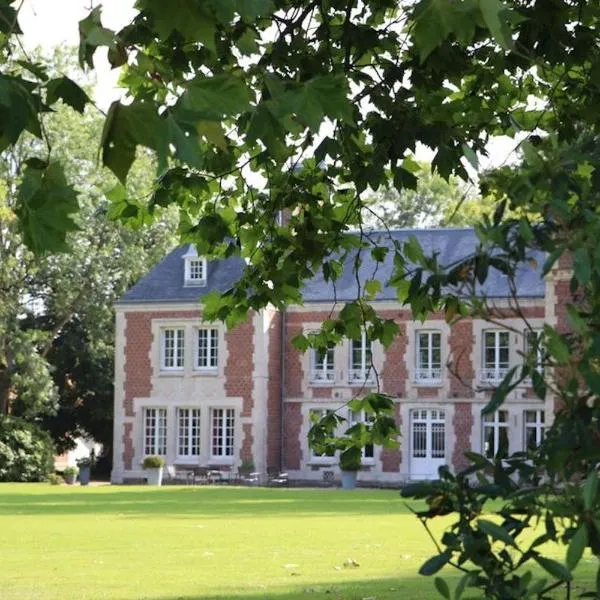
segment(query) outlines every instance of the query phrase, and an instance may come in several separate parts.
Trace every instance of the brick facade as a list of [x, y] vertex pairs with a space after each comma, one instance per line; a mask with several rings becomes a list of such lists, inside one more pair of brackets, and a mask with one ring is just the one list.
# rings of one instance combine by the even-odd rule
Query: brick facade
[[472, 410], [472, 404], [465, 402], [455, 403], [454, 410], [454, 417], [452, 422], [454, 438], [454, 450], [452, 458], [452, 465], [456, 471], [466, 468], [469, 463], [468, 459], [464, 456], [464, 452], [471, 447], [471, 437], [474, 421]]

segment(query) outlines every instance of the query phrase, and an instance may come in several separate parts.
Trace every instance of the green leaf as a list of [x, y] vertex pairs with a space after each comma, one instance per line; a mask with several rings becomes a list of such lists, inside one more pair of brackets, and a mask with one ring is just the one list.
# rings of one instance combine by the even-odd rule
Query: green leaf
[[582, 524], [579, 528], [571, 540], [568, 547], [566, 555], [566, 562], [567, 566], [572, 572], [579, 562], [588, 543], [588, 533], [586, 525]]
[[543, 400], [545, 399], [547, 388], [543, 375], [536, 369], [534, 368], [531, 372], [532, 385], [535, 392], [538, 397]]
[[591, 265], [588, 253], [585, 248], [578, 248], [573, 254], [573, 266], [575, 277], [583, 287], [588, 284], [591, 278]]
[[21, 34], [23, 33], [20, 27], [17, 19], [18, 13], [16, 9], [5, 2], [0, 4], [0, 32], [7, 34]]
[[545, 325], [544, 327], [545, 339], [545, 347], [552, 357], [559, 363], [567, 363], [570, 359], [571, 354], [569, 346], [565, 339], [549, 325]]
[[537, 563], [553, 577], [562, 581], [572, 581], [572, 576], [568, 569], [562, 564], [552, 559], [551, 559], [538, 555], [534, 557]]
[[499, 525], [489, 520], [480, 519], [477, 523], [479, 530], [496, 540], [500, 540], [506, 544], [516, 548], [517, 546], [515, 541], [511, 535], [503, 528]]
[[135, 158], [136, 148], [138, 144], [155, 150], [161, 147], [164, 142], [165, 134], [165, 122], [158, 117], [156, 109], [152, 104], [136, 101], [129, 105], [123, 105], [118, 102], [113, 102], [108, 112], [103, 129], [101, 142], [103, 163], [124, 183], [131, 166]]
[[476, 172], [479, 168], [479, 164], [478, 159], [476, 154], [471, 147], [464, 143], [461, 145], [464, 156]]
[[597, 493], [598, 483], [598, 475], [595, 469], [588, 474], [582, 491], [584, 506], [585, 510], [591, 510], [595, 503]]
[[448, 600], [450, 600], [451, 596], [449, 587], [446, 581], [440, 577], [436, 577], [434, 581], [435, 586], [437, 590], [442, 596]]
[[193, 124], [199, 121], [220, 121], [225, 117], [237, 115], [250, 109], [250, 93], [245, 83], [240, 77], [230, 74], [224, 74], [211, 77], [200, 76], [190, 82], [187, 89], [178, 102], [174, 110], [175, 118], [179, 121]]
[[64, 76], [59, 78], [53, 79], [48, 82], [46, 87], [47, 91], [47, 102], [50, 106], [60, 99], [66, 104], [70, 106], [79, 113], [83, 113], [85, 106], [89, 101], [89, 98], [83, 89], [68, 77]]
[[423, 564], [419, 570], [419, 573], [422, 575], [428, 576], [432, 575], [436, 573], [440, 570], [447, 564], [451, 557], [451, 550], [446, 550], [442, 553], [434, 556], [429, 559]]
[[473, 573], [466, 573], [461, 579], [457, 585], [454, 595], [454, 600], [460, 600], [462, 596], [467, 585], [469, 585], [473, 577]]
[[480, 0], [480, 8], [483, 19], [486, 25], [497, 42], [505, 49], [511, 49], [513, 45], [511, 33], [508, 23], [507, 16], [510, 12], [507, 6], [499, 0]]
[[79, 229], [72, 217], [78, 210], [77, 193], [72, 186], [68, 185], [61, 165], [57, 163], [52, 163], [44, 170], [33, 167], [27, 167], [18, 191], [16, 213], [19, 218], [25, 244], [35, 253], [39, 255], [47, 252], [67, 251], [66, 237], [67, 233]]
[[366, 282], [365, 286], [365, 292], [370, 298], [374, 298], [381, 290], [381, 281], [377, 279], [373, 279], [375, 280], [370, 280]]

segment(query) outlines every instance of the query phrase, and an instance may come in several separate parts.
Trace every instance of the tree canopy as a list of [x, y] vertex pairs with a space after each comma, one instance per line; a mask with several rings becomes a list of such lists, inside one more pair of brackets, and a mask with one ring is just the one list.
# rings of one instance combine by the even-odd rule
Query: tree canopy
[[[236, 324], [249, 310], [301, 301], [302, 282], [318, 271], [335, 280], [346, 252], [367, 250], [381, 263], [391, 251], [395, 268], [392, 279], [400, 303], [410, 306], [416, 318], [441, 309], [450, 323], [469, 315], [490, 317], [487, 305], [473, 293], [493, 267], [511, 278], [532, 248], [548, 252], [544, 273], [549, 273], [565, 253], [573, 258], [572, 301], [567, 308], [570, 331], [544, 328], [546, 378], [526, 364], [497, 387], [484, 413], [496, 411], [517, 380], [530, 376], [540, 398], [551, 388], [564, 406], [539, 453], [509, 467], [472, 455], [473, 466], [463, 474], [442, 473], [442, 481], [410, 492], [428, 499], [430, 509], [419, 515], [423, 522], [456, 508], [460, 520], [421, 572], [432, 575], [448, 562], [467, 573], [453, 597], [460, 597], [466, 586], [477, 586], [491, 598], [545, 597], [555, 582], [567, 583], [586, 546], [598, 556], [597, 403], [600, 381], [597, 358], [600, 341], [597, 305], [599, 295], [597, 130], [600, 117], [600, 54], [598, 50], [600, 5], [596, 0], [406, 0], [172, 0], [137, 0], [137, 17], [119, 32], [104, 28], [98, 6], [80, 24], [80, 65], [90, 67], [97, 48], [106, 46], [111, 64], [121, 70], [128, 97], [110, 106], [99, 142], [103, 163], [125, 184], [140, 145], [155, 153], [158, 177], [150, 199], [133, 198], [117, 187], [110, 196], [114, 215], [147, 223], [159, 207], [175, 205], [179, 213], [178, 233], [183, 241], [193, 241], [201, 252], [215, 256], [242, 255], [249, 265], [235, 288], [206, 302], [205, 314]], [[466, 176], [465, 161], [476, 167], [491, 135], [520, 135], [521, 166], [489, 177], [485, 184], [497, 200], [495, 211], [476, 225], [480, 246], [459, 265], [440, 265], [436, 257], [426, 256], [415, 240], [389, 248], [367, 246], [362, 218], [366, 192], [392, 184], [397, 191], [417, 187], [413, 166], [418, 143], [434, 151], [433, 166], [442, 177]], [[0, 82], [0, 148], [12, 148], [26, 131], [46, 142], [46, 152], [21, 160], [16, 213], [25, 244], [36, 253], [66, 249], [67, 233], [76, 227], [77, 195], [45, 134], [45, 116], [60, 100], [81, 112], [90, 99], [68, 76], [50, 76], [36, 61], [14, 59], [19, 32], [17, 2], [2, 0], [0, 7], [3, 61]], [[380, 282], [365, 281], [360, 295], [325, 322], [320, 335], [295, 341], [302, 348], [362, 332], [388, 345], [397, 333], [396, 323], [380, 319], [372, 305]], [[544, 557], [540, 548], [549, 539], [568, 543], [567, 566]], [[383, 414], [392, 401], [379, 393], [356, 401], [355, 407]], [[488, 497], [504, 498], [500, 524], [479, 518]], [[522, 496], [511, 482], [516, 469], [525, 481], [540, 483], [538, 468], [546, 479]], [[531, 545], [519, 538], [538, 518], [546, 532]], [[525, 568], [533, 561], [551, 576], [550, 585]], [[493, 484], [473, 488], [470, 478], [492, 472]], [[315, 443], [325, 443], [333, 417], [315, 437]], [[458, 285], [473, 292], [465, 297], [447, 291]], [[437, 581], [438, 592], [450, 598], [447, 582]], [[376, 441], [386, 439], [375, 419]], [[276, 218], [284, 210], [290, 219]], [[561, 530], [554, 523], [566, 519]]]

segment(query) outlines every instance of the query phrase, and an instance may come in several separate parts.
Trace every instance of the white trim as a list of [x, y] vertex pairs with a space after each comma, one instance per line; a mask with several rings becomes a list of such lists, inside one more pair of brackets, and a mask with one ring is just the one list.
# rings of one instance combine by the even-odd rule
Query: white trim
[[[160, 371], [165, 372], [171, 372], [184, 373], [186, 361], [185, 358], [186, 353], [185, 348], [185, 328], [178, 326], [163, 326], [160, 330], [160, 354], [159, 363]], [[174, 364], [170, 366], [166, 364], [166, 352], [167, 332], [174, 332], [172, 349], [173, 353], [172, 360]], [[181, 358], [181, 365], [177, 364]]]
[[[234, 462], [236, 451], [236, 424], [238, 417], [234, 408], [229, 406], [210, 407], [209, 416], [209, 426], [210, 430], [209, 439], [209, 456], [211, 461], [221, 461], [225, 464]], [[222, 438], [221, 442], [222, 454], [216, 454], [213, 452], [214, 446], [214, 436], [215, 428], [214, 423], [215, 411], [220, 411], [224, 413], [221, 417], [221, 422], [218, 434]], [[225, 453], [228, 447], [227, 430], [227, 419], [232, 418], [231, 431], [231, 454]], [[231, 410], [231, 415], [227, 414]]]

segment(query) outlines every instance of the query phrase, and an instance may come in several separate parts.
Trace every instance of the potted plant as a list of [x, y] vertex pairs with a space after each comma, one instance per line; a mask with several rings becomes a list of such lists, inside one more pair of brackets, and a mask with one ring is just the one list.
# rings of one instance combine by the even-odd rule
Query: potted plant
[[93, 464], [93, 459], [90, 457], [85, 457], [77, 460], [76, 463], [79, 469], [79, 480], [81, 485], [84, 486], [89, 484], [90, 478], [91, 468]]
[[77, 467], [73, 466], [67, 466], [63, 471], [63, 478], [67, 484], [71, 485], [75, 483], [77, 477], [78, 471]]
[[361, 467], [361, 452], [359, 448], [354, 447], [350, 447], [340, 453], [339, 465], [341, 470], [341, 481], [343, 489], [355, 489], [356, 486], [357, 474]]
[[146, 478], [148, 485], [162, 485], [163, 468], [165, 463], [164, 459], [160, 456], [148, 456], [144, 458], [143, 465], [144, 470], [148, 473]]

